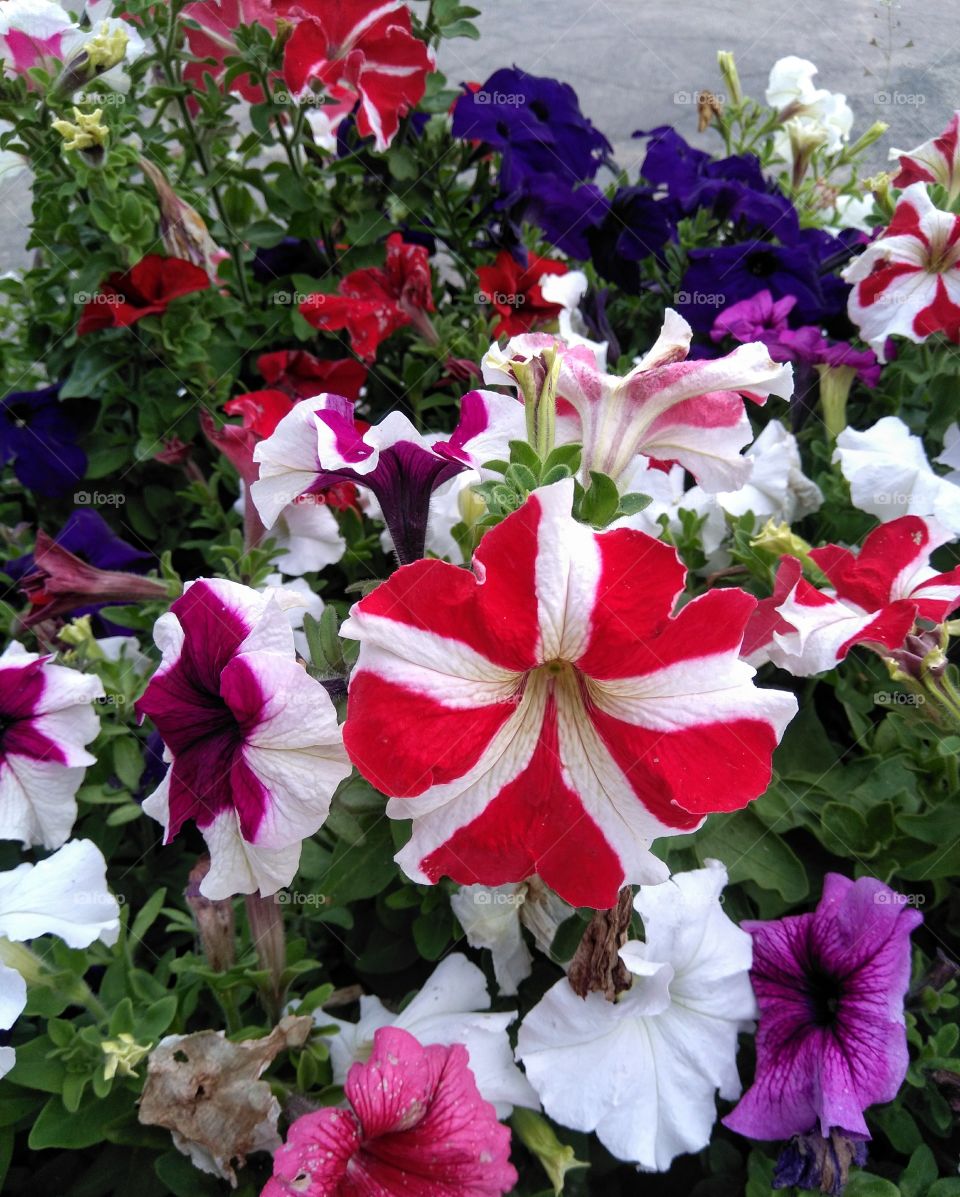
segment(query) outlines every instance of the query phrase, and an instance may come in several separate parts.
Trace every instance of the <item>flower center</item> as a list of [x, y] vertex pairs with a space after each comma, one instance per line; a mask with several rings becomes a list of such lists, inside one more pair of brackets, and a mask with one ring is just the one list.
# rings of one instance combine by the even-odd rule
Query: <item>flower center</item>
[[944, 273], [955, 268], [960, 260], [960, 243], [945, 236], [932, 240], [927, 251], [925, 267], [928, 272], [940, 274]]
[[825, 1028], [833, 1026], [844, 994], [843, 980], [822, 967], [817, 966], [808, 974], [808, 998], [812, 1020], [815, 1026]]

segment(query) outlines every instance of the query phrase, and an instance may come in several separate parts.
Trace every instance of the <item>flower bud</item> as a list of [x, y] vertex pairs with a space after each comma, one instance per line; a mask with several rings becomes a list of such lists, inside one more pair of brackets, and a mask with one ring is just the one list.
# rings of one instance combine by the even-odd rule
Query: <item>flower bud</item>
[[115, 1039], [101, 1041], [101, 1049], [104, 1054], [104, 1079], [110, 1080], [117, 1075], [124, 1077], [137, 1077], [136, 1067], [150, 1052], [151, 1046], [138, 1044], [130, 1033], [121, 1031]]
[[875, 121], [846, 151], [848, 157], [854, 157], [868, 148], [887, 132], [889, 125], [882, 121]]
[[758, 533], [750, 541], [750, 547], [768, 552], [778, 558], [787, 555], [794, 556], [805, 564], [812, 562], [809, 556], [811, 545], [793, 532], [788, 524], [784, 522], [778, 523], [770, 517]]
[[218, 264], [230, 256], [214, 242], [203, 219], [192, 206], [179, 197], [170, 185], [162, 170], [145, 158], [140, 158], [141, 169], [156, 191], [160, 212], [159, 226], [161, 240], [167, 255], [189, 261], [205, 269], [211, 281], [216, 281]]
[[813, 154], [827, 142], [827, 131], [821, 126], [791, 118], [785, 125], [789, 138], [792, 163], [792, 186], [798, 188], [808, 170]]
[[199, 888], [210, 867], [210, 856], [203, 856], [191, 870], [185, 892], [185, 899], [193, 914], [204, 955], [211, 968], [217, 972], [225, 972], [234, 965], [236, 953], [234, 908], [232, 900], [211, 900], [202, 895]]
[[743, 99], [742, 88], [733, 53], [721, 50], [717, 56], [719, 70], [726, 86], [729, 102], [735, 106], [741, 104]]
[[109, 129], [102, 122], [102, 110], [98, 108], [91, 113], [82, 113], [78, 108], [73, 107], [73, 121], [62, 119], [52, 122], [52, 127], [63, 137], [65, 150], [82, 152], [91, 165], [98, 165], [102, 162], [109, 137]]

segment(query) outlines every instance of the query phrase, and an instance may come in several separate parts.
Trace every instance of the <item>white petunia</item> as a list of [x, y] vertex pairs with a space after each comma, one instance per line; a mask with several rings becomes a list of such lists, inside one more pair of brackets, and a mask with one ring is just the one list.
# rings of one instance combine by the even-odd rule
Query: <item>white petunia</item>
[[[850, 486], [853, 505], [886, 523], [904, 515], [931, 517], [955, 534], [960, 533], [960, 475], [955, 478], [936, 474], [928, 461], [921, 438], [911, 434], [905, 423], [895, 416], [886, 416], [863, 432], [847, 427], [838, 436], [833, 461], [839, 465]], [[944, 452], [936, 461], [945, 465], [960, 464], [955, 431], [948, 430]]]
[[587, 335], [588, 329], [580, 311], [580, 304], [589, 287], [588, 279], [582, 271], [573, 270], [563, 274], [544, 275], [540, 284], [541, 294], [547, 302], [562, 305], [562, 310], [558, 316], [558, 330], [567, 345], [586, 347], [594, 353], [600, 371], [606, 370], [608, 343], [592, 341]]
[[711, 860], [706, 868], [679, 874], [661, 885], [641, 887], [633, 904], [643, 920], [647, 940], [628, 942], [619, 954], [633, 976], [633, 986], [612, 1003], [597, 992], [580, 999], [565, 978], [554, 985], [524, 1019], [519, 1032], [517, 1053], [548, 1115], [564, 1127], [597, 1134], [601, 1142], [618, 1159], [634, 1162], [648, 1170], [665, 1171], [677, 1155], [706, 1147], [716, 1118], [715, 1093], [732, 1100], [741, 1090], [736, 1063], [737, 1036], [757, 1014], [750, 982], [751, 938], [724, 915], [719, 896], [728, 878], [723, 864]]
[[343, 1083], [352, 1063], [369, 1059], [376, 1030], [388, 1026], [398, 1027], [413, 1035], [422, 1045], [463, 1043], [469, 1053], [469, 1063], [481, 1095], [495, 1106], [500, 1117], [508, 1116], [513, 1106], [540, 1108], [532, 1088], [513, 1061], [507, 1031], [517, 1012], [489, 1013], [490, 999], [482, 971], [460, 954], [452, 954], [442, 961], [418, 993], [399, 1014], [391, 1013], [375, 995], [360, 998], [360, 1019], [356, 1024], [332, 1018], [321, 1010], [314, 1018], [318, 1025], [336, 1024], [340, 1032], [329, 1041], [335, 1083]]
[[[788, 56], [776, 61], [771, 70], [765, 95], [766, 103], [782, 112], [789, 112], [789, 122], [800, 128], [805, 135], [821, 138], [825, 152], [835, 153], [848, 141], [853, 122], [853, 114], [844, 95], [815, 87], [812, 81], [818, 70], [812, 62], [795, 56]], [[784, 126], [775, 134], [774, 145], [777, 156], [788, 162], [792, 161], [791, 139], [788, 129]]]
[[747, 483], [737, 491], [723, 492], [715, 497], [721, 508], [733, 516], [741, 516], [750, 510], [761, 523], [768, 519], [790, 523], [818, 510], [824, 500], [819, 487], [803, 474], [797, 439], [777, 420], [769, 423], [744, 454], [753, 461], [753, 469]]
[[517, 994], [519, 983], [532, 973], [532, 957], [522, 932], [523, 926], [530, 930], [539, 949], [548, 955], [557, 929], [575, 910], [535, 877], [524, 882], [497, 886], [467, 885], [451, 896], [451, 906], [471, 946], [490, 950], [497, 984], [502, 995]]

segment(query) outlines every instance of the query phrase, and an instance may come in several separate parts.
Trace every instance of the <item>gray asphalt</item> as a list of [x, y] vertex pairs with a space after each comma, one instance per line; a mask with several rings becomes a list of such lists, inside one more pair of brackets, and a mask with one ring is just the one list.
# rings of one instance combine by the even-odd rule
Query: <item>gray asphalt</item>
[[[940, 132], [960, 99], [960, 0], [906, 0], [900, 5], [880, 0], [509, 0], [471, 0], [479, 9], [480, 41], [460, 39], [444, 43], [440, 64], [451, 82], [483, 80], [498, 67], [515, 64], [531, 72], [561, 78], [576, 88], [584, 111], [614, 144], [618, 164], [634, 174], [643, 150], [629, 135], [636, 129], [670, 122], [695, 144], [711, 149], [720, 144], [714, 136], [696, 134], [696, 111], [689, 98], [699, 90], [721, 87], [715, 63], [718, 48], [734, 51], [746, 92], [761, 98], [771, 63], [788, 53], [808, 58], [819, 66], [818, 85], [846, 94], [856, 117], [854, 136], [879, 118], [890, 123], [890, 132], [873, 150], [872, 165], [883, 166], [889, 145], [907, 149]], [[0, 183], [0, 271], [22, 265], [29, 221], [29, 193], [23, 180]]]

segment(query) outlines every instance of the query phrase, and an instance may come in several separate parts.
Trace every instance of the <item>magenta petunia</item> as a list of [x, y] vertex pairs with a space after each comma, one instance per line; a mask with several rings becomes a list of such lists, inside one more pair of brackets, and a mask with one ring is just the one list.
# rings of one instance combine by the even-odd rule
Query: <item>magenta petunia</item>
[[264, 1188], [262, 1197], [355, 1197], [394, 1194], [405, 1197], [500, 1197], [514, 1186], [518, 1176], [509, 1162], [510, 1131], [498, 1122], [494, 1108], [480, 1097], [463, 1044], [422, 1046], [410, 1033], [388, 1026], [376, 1032], [370, 1060], [352, 1066], [344, 1088], [351, 1108], [326, 1108], [299, 1118], [290, 1128], [286, 1145], [275, 1152], [273, 1177]]
[[190, 819], [201, 829], [210, 851], [211, 868], [200, 887], [205, 897], [219, 899], [256, 890], [269, 895], [291, 881], [298, 865], [301, 842], [324, 823], [334, 789], [350, 772], [333, 704], [322, 685], [310, 677], [297, 661], [291, 627], [277, 598], [225, 580], [201, 579], [191, 584], [156, 625], [154, 635], [164, 659], [137, 705], [138, 714], [150, 716], [159, 731], [172, 764], [159, 787], [143, 806], [146, 812], [164, 824], [168, 844]]
[[826, 1137], [834, 1129], [854, 1138], [870, 1138], [863, 1114], [867, 1107], [894, 1099], [905, 1077], [908, 1059], [903, 1003], [911, 971], [910, 934], [923, 918], [902, 896], [874, 878], [849, 879], [829, 873], [816, 911], [775, 921], [742, 923], [754, 938], [751, 976], [760, 1011], [755, 1082], [723, 1123], [745, 1136], [762, 1140], [783, 1139], [817, 1130]]

